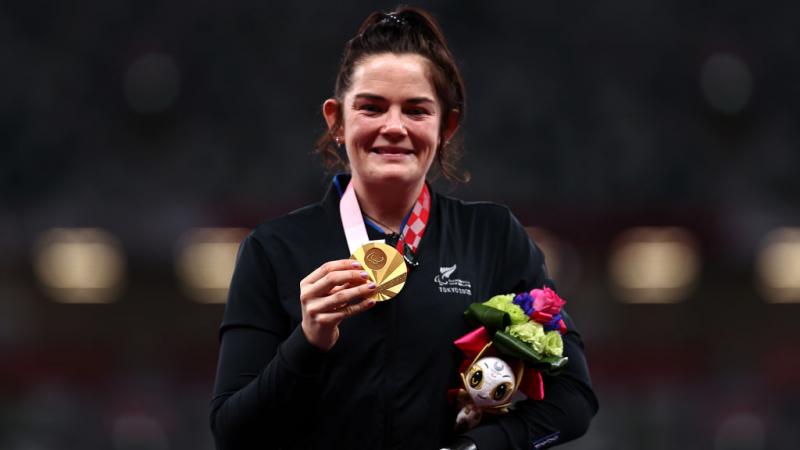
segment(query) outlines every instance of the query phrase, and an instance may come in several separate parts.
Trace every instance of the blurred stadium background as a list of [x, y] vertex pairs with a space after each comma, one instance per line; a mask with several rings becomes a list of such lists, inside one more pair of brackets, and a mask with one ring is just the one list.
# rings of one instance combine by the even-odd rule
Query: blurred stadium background
[[[451, 191], [456, 196], [507, 203], [544, 247], [557, 281], [584, 336], [601, 409], [587, 436], [566, 449], [800, 449], [800, 334], [796, 331], [800, 315], [800, 113], [800, 8], [794, 2], [718, 2], [621, 0], [585, 3], [448, 1], [425, 3], [439, 18], [465, 73], [469, 97], [464, 164], [474, 181]], [[67, 449], [212, 449], [207, 417], [217, 352], [217, 330], [238, 239], [257, 223], [321, 198], [327, 180], [311, 147], [322, 126], [320, 103], [330, 94], [342, 46], [370, 10], [395, 7], [393, 2], [138, 1], [30, 2], [0, 4], [0, 448], [12, 450]]]

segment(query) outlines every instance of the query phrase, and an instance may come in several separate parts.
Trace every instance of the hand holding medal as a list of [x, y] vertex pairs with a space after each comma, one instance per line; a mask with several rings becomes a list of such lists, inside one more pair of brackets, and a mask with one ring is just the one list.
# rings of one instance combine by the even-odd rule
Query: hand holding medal
[[362, 267], [361, 263], [350, 259], [330, 261], [320, 266], [300, 282], [300, 299], [302, 315], [302, 330], [311, 344], [323, 350], [329, 350], [339, 338], [338, 324], [346, 318], [365, 311], [375, 305], [375, 301], [366, 299], [373, 295], [377, 287], [376, 283], [369, 281], [369, 275]]

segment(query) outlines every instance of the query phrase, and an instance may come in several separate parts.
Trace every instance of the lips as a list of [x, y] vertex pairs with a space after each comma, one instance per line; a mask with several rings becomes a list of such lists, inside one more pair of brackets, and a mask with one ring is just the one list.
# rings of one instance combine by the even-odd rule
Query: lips
[[375, 147], [371, 149], [371, 152], [383, 155], [410, 155], [414, 153], [413, 149], [408, 149], [396, 147]]

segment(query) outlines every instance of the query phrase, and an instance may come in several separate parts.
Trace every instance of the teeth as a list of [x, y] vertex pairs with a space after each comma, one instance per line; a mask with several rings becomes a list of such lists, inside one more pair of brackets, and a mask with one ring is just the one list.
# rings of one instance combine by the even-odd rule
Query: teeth
[[404, 150], [396, 151], [387, 151], [383, 149], [379, 148], [375, 148], [370, 151], [380, 154], [396, 154], [409, 155], [413, 153], [413, 151]]

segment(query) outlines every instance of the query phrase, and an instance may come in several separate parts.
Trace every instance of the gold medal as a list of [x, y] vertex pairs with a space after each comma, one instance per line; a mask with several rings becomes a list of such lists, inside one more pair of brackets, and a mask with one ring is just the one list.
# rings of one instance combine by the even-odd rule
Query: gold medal
[[376, 292], [367, 299], [378, 301], [383, 301], [392, 298], [400, 292], [404, 285], [407, 277], [407, 268], [403, 256], [394, 248], [383, 243], [375, 242], [369, 242], [356, 250], [351, 258], [360, 262], [372, 281], [376, 284]]

